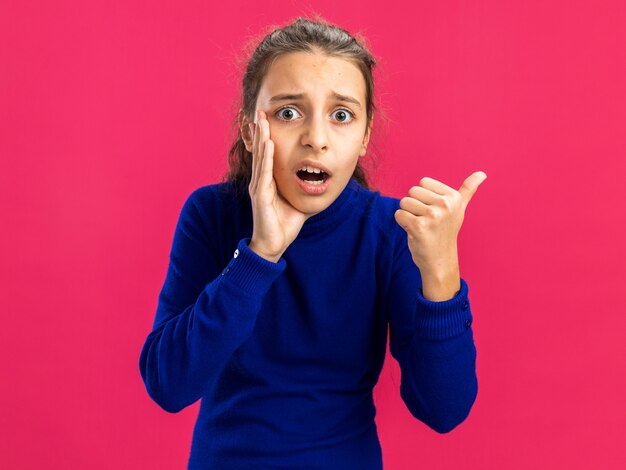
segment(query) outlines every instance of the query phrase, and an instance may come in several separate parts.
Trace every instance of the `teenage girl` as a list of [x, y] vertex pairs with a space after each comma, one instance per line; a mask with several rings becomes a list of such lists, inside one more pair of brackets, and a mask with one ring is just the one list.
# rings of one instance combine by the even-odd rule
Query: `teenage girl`
[[372, 70], [376, 62], [363, 43], [341, 28], [322, 21], [298, 20], [267, 35], [253, 52], [244, 75], [238, 137], [229, 154], [230, 170], [223, 182], [196, 188], [185, 201], [176, 227], [167, 275], [160, 294], [154, 325], [140, 353], [140, 372], [150, 397], [163, 409], [173, 414], [202, 399], [192, 441], [188, 469], [382, 469], [382, 454], [376, 430], [373, 391], [384, 362], [389, 328], [390, 351], [401, 367], [400, 394], [411, 415], [439, 433], [449, 432], [466, 418], [477, 396], [476, 357], [467, 284], [459, 275], [456, 240], [467, 204], [486, 175], [480, 171], [469, 176], [458, 191], [434, 179], [424, 177], [400, 201], [371, 190], [359, 161], [365, 155], [373, 125], [374, 100]]

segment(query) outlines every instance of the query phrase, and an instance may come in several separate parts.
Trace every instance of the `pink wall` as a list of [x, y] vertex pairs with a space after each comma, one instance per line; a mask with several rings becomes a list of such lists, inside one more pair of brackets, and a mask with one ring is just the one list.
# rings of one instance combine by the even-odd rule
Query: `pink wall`
[[[377, 93], [390, 121], [375, 134], [381, 167], [374, 178], [382, 193], [400, 198], [425, 175], [457, 188], [471, 172], [482, 170], [488, 175], [468, 207], [459, 240], [460, 271], [470, 287], [477, 352], [478, 396], [469, 418], [450, 434], [439, 435], [411, 416], [399, 397], [400, 370], [389, 354], [376, 390], [377, 420], [386, 470], [436, 469], [626, 468], [623, 440], [626, 432], [626, 305], [624, 287], [626, 209], [623, 202], [626, 148], [626, 8], [623, 1], [549, 1], [527, 0], [463, 2], [450, 0], [406, 3], [316, 2], [314, 10], [351, 31], [363, 31], [379, 61]], [[233, 64], [247, 36], [310, 11], [291, 2], [148, 2], [110, 1], [2, 2], [0, 13], [0, 189], [2, 270], [0, 348], [0, 468], [172, 469], [185, 467], [198, 403], [174, 415], [162, 411], [146, 394], [138, 369], [139, 352], [153, 321], [158, 292], [164, 279], [176, 219], [186, 196], [198, 186], [218, 181], [224, 171], [240, 77]]]

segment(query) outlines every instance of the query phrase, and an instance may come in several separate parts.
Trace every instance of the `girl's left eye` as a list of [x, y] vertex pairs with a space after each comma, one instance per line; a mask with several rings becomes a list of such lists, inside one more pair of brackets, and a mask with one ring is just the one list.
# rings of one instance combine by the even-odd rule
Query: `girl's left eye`
[[[283, 107], [275, 113], [280, 119], [288, 122], [294, 120], [290, 118], [293, 117], [294, 110], [298, 115], [299, 113], [292, 107]], [[337, 117], [342, 116], [340, 119], [346, 119], [343, 116], [350, 116], [350, 119], [346, 121], [342, 120], [338, 121], [342, 125], [351, 123], [354, 118], [354, 116], [352, 112], [346, 109], [337, 109], [333, 114], [341, 113]], [[284, 111], [288, 111], [288, 113], [283, 113]]]
[[352, 121], [354, 117], [352, 113], [349, 111], [345, 109], [339, 109], [334, 113], [341, 113], [341, 115], [349, 115], [351, 118], [347, 121], [340, 121], [340, 124], [348, 124]]

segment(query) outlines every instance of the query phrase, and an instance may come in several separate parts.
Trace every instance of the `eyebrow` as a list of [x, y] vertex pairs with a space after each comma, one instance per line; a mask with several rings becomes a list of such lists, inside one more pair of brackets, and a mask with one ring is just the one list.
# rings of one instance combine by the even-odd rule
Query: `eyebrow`
[[[301, 93], [299, 94], [279, 94], [272, 97], [269, 101], [271, 103], [282, 101], [301, 100], [305, 98], [305, 94]], [[360, 108], [362, 107], [359, 101], [352, 97], [347, 95], [343, 95], [335, 92], [331, 92], [328, 97], [334, 98], [338, 101], [348, 102], [354, 104]]]

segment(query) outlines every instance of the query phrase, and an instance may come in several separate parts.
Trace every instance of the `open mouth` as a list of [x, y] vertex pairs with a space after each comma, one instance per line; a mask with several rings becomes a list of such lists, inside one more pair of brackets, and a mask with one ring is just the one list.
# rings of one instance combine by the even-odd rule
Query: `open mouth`
[[326, 172], [320, 171], [319, 173], [315, 173], [309, 172], [305, 170], [299, 170], [296, 174], [301, 180], [313, 185], [318, 184], [322, 184], [330, 177]]

